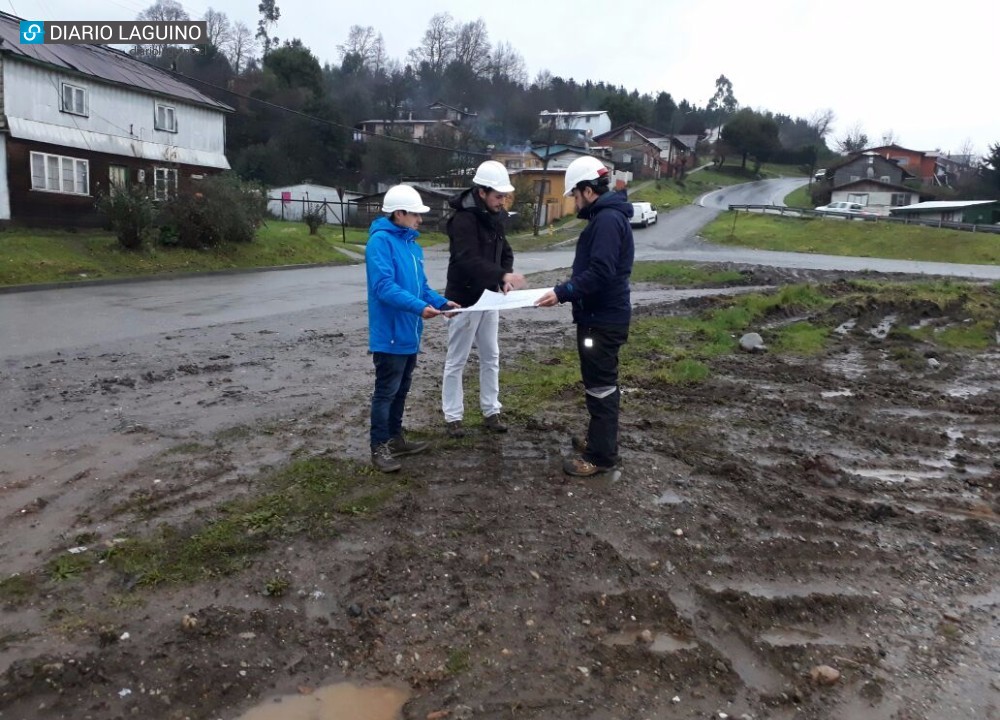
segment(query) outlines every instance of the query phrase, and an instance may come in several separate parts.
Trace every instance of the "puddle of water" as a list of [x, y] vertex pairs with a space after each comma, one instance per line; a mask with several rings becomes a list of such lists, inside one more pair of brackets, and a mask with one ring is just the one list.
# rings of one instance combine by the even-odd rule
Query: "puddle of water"
[[850, 319], [839, 326], [833, 331], [840, 335], [846, 335], [852, 331], [857, 325], [857, 319]]
[[825, 645], [842, 646], [852, 644], [840, 639], [809, 630], [793, 628], [774, 628], [761, 634], [760, 640], [767, 644], [778, 647], [788, 647], [806, 645]]
[[655, 501], [655, 505], [678, 505], [684, 503], [685, 499], [673, 490], [667, 490], [660, 495]]
[[983, 387], [973, 386], [954, 386], [946, 391], [945, 394], [950, 397], [957, 398], [968, 398], [977, 396], [985, 393], [989, 390]]
[[824, 365], [830, 372], [841, 375], [849, 379], [857, 379], [863, 377], [867, 371], [866, 363], [862, 354], [856, 350], [851, 351], [841, 356], [827, 360]]
[[889, 483], [898, 484], [914, 480], [942, 479], [947, 476], [947, 471], [937, 470], [910, 470], [882, 468], [877, 469], [865, 468], [856, 468], [849, 471], [854, 474], [862, 477], [884, 481]]
[[697, 648], [697, 643], [684, 640], [668, 633], [660, 631], [653, 632], [653, 642], [647, 646], [638, 640], [640, 630], [637, 628], [609, 635], [602, 639], [603, 644], [611, 646], [627, 646], [640, 645], [648, 648], [651, 652], [659, 654], [667, 654]]
[[821, 392], [821, 397], [825, 398], [842, 397], [850, 397], [854, 395], [853, 391], [849, 389], [842, 389], [844, 390], [829, 391], [825, 391]]
[[898, 318], [896, 314], [891, 314], [882, 319], [878, 325], [869, 331], [871, 335], [879, 339], [883, 339], [887, 337], [893, 326], [896, 322]]
[[316, 689], [312, 694], [288, 696], [271, 699], [242, 715], [238, 720], [400, 720], [402, 709], [409, 696], [407, 691], [395, 688], [381, 687], [361, 687], [346, 682]]

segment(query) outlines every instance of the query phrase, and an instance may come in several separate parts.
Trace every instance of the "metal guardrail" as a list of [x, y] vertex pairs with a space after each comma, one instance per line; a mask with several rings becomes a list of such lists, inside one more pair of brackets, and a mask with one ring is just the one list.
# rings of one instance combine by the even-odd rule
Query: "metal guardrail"
[[939, 220], [934, 221], [905, 217], [884, 216], [875, 214], [862, 215], [854, 213], [830, 212], [818, 212], [812, 209], [770, 205], [750, 204], [729, 204], [729, 211], [736, 211], [756, 212], [764, 214], [776, 214], [787, 217], [818, 217], [822, 218], [833, 217], [870, 222], [885, 222], [908, 225], [919, 225], [929, 227], [953, 229], [972, 232], [984, 232], [992, 234], [1000, 234], [1000, 225], [988, 225], [950, 222]]

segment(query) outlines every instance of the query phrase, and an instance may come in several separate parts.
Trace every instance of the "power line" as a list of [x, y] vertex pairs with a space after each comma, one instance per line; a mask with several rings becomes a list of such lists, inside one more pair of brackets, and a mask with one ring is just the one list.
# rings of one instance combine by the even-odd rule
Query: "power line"
[[231, 90], [200, 79], [189, 76], [175, 70], [163, 68], [143, 60], [138, 60], [145, 64], [172, 74], [187, 81], [192, 81], [242, 99], [253, 101], [268, 107], [279, 110], [320, 123], [351, 132], [357, 134], [369, 136], [378, 139], [402, 144], [412, 147], [433, 149], [458, 154], [488, 158], [490, 154], [469, 150], [422, 143], [369, 131], [357, 128], [316, 116], [275, 103]]

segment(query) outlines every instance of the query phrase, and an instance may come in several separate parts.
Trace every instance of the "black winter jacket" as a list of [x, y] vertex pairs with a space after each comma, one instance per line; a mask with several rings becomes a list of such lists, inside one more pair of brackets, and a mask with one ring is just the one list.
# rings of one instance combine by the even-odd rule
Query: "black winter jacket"
[[634, 258], [634, 240], [629, 220], [634, 212], [624, 193], [610, 191], [600, 196], [596, 201], [579, 212], [578, 217], [589, 221], [578, 239], [570, 280], [553, 288], [560, 302], [571, 301], [574, 322], [580, 324], [607, 325], [629, 325], [631, 317], [630, 279]]
[[469, 307], [477, 302], [485, 289], [499, 291], [503, 276], [513, 270], [513, 252], [506, 238], [503, 224], [507, 216], [505, 209], [496, 214], [490, 213], [476, 193], [473, 187], [450, 199], [449, 203], [456, 211], [447, 224], [450, 252], [445, 297], [465, 307]]

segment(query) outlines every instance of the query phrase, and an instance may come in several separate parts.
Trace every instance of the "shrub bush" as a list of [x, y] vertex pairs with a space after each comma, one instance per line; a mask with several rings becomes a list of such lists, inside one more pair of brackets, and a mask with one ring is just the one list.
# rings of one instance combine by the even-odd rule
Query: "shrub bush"
[[161, 242], [196, 249], [216, 247], [225, 243], [247, 243], [252, 241], [266, 214], [266, 197], [261, 188], [253, 183], [244, 182], [234, 175], [225, 174], [208, 177], [197, 185], [194, 192], [180, 194], [165, 203], [162, 210]]
[[105, 215], [111, 230], [116, 234], [120, 247], [129, 250], [140, 250], [152, 236], [154, 231], [155, 210], [153, 201], [149, 197], [145, 186], [137, 184], [123, 189], [113, 189], [109, 192], [102, 191], [98, 193], [96, 205], [99, 212]]
[[325, 208], [323, 204], [319, 203], [309, 203], [304, 206], [303, 219], [309, 229], [310, 235], [316, 235], [320, 226], [324, 225], [325, 219]]

